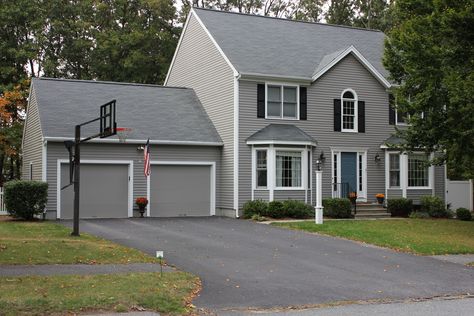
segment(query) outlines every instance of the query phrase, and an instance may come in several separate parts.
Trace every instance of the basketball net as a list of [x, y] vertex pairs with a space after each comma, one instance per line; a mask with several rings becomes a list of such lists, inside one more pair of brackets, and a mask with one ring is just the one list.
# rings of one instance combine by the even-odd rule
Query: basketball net
[[120, 143], [125, 143], [132, 129], [131, 128], [127, 128], [117, 127], [116, 129], [118, 138]]

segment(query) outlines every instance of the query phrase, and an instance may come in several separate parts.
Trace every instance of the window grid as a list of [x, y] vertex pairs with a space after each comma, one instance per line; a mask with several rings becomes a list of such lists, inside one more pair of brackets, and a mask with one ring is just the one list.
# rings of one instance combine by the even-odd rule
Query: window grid
[[265, 150], [256, 150], [257, 158], [256, 171], [257, 175], [257, 187], [267, 187], [267, 151]]
[[301, 152], [276, 152], [276, 183], [277, 187], [301, 187], [302, 180], [301, 177]]
[[334, 191], [337, 191], [338, 176], [336, 175], [338, 174], [337, 167], [338, 166], [337, 159], [338, 158], [337, 154], [334, 154], [333, 159], [333, 168], [334, 172], [333, 176], [334, 180]]
[[429, 186], [429, 168], [427, 164], [426, 165], [427, 160], [427, 156], [422, 154], [412, 154], [408, 156], [408, 187], [425, 187]]
[[363, 189], [363, 183], [362, 176], [363, 172], [362, 161], [362, 155], [360, 154], [358, 155], [359, 161], [358, 160], [359, 164], [359, 191], [362, 191]]
[[350, 101], [344, 100], [343, 103], [343, 129], [352, 130], [354, 129], [355, 124], [355, 103], [354, 101]]
[[298, 112], [297, 87], [287, 86], [283, 86], [267, 85], [267, 117], [273, 118], [292, 119], [298, 119]]
[[398, 154], [389, 154], [389, 186], [392, 187], [399, 187], [400, 185], [400, 155]]

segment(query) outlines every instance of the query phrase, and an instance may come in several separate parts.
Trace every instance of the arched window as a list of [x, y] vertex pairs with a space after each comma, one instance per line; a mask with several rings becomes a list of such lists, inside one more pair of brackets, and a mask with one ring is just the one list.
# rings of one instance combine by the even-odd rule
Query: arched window
[[357, 132], [357, 103], [358, 105], [357, 98], [357, 94], [351, 89], [347, 89], [342, 92], [341, 113], [342, 131], [350, 131]]

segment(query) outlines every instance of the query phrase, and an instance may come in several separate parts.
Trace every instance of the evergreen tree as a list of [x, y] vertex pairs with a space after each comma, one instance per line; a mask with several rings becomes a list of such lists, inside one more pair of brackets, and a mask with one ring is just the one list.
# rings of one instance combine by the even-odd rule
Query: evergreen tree
[[355, 13], [355, 7], [354, 0], [330, 0], [329, 7], [325, 15], [327, 23], [331, 24], [352, 26], [353, 22]]

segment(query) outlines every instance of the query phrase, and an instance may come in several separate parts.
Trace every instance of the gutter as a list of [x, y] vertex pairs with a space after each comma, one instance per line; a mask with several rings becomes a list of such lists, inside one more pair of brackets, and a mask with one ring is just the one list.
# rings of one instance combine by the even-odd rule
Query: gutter
[[[177, 145], [200, 146], [224, 146], [223, 142], [215, 142], [193, 141], [183, 141], [161, 140], [150, 140], [150, 144], [157, 145]], [[97, 139], [92, 139], [87, 142], [90, 143], [102, 143], [117, 144], [122, 143], [117, 139], [109, 139], [95, 138]], [[75, 139], [72, 137], [43, 137], [44, 141], [57, 142], [72, 141]], [[127, 139], [125, 144], [144, 144], [148, 141], [145, 139]]]

